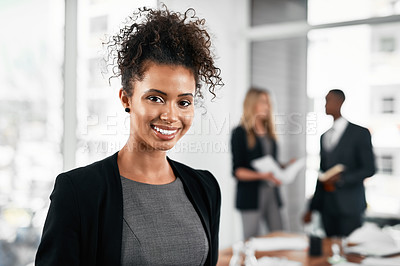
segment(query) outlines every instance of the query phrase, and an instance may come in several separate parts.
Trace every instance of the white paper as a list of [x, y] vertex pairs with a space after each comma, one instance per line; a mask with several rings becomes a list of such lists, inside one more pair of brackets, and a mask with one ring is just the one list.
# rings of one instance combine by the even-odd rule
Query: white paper
[[375, 266], [379, 265], [380, 266], [399, 266], [400, 264], [400, 257], [396, 257], [394, 258], [365, 258], [362, 262], [361, 264], [364, 265]]
[[280, 180], [284, 184], [288, 184], [292, 182], [298, 174], [301, 169], [305, 166], [305, 158], [298, 159], [293, 163], [289, 164], [285, 169], [282, 169], [274, 159], [271, 155], [267, 155], [252, 161], [252, 164], [255, 169], [260, 172], [272, 172], [276, 178]]
[[304, 265], [300, 262], [295, 261], [286, 259], [287, 258], [269, 257], [266, 256], [262, 257], [257, 260], [258, 262], [257, 266], [301, 266]]
[[367, 256], [388, 256], [394, 254], [400, 254], [400, 246], [398, 246], [395, 240], [391, 235], [384, 231], [375, 224], [371, 223], [365, 223], [362, 227], [355, 230], [347, 239], [348, 243], [358, 244], [354, 246], [346, 247], [346, 253], [355, 253]]
[[251, 240], [251, 244], [254, 249], [260, 251], [266, 251], [287, 250], [306, 250], [308, 247], [308, 241], [306, 238], [298, 237], [267, 237], [265, 238], [252, 238]]
[[361, 244], [365, 243], [374, 242], [381, 243], [389, 245], [396, 245], [396, 243], [394, 239], [387, 233], [386, 233], [379, 227], [374, 223], [369, 222], [365, 222], [362, 227], [358, 228], [351, 233], [347, 238], [347, 242], [354, 244]]
[[371, 243], [366, 243], [355, 246], [349, 247], [346, 250], [347, 253], [351, 253], [360, 254], [366, 256], [378, 256], [376, 257], [388, 256], [396, 254], [400, 254], [400, 248], [395, 246], [388, 245], [382, 244], [378, 242], [369, 242]]
[[[341, 262], [333, 265], [337, 266], [358, 266], [361, 264], [349, 262], [347, 261], [343, 261], [345, 262]], [[375, 266], [377, 266], [376, 264]]]

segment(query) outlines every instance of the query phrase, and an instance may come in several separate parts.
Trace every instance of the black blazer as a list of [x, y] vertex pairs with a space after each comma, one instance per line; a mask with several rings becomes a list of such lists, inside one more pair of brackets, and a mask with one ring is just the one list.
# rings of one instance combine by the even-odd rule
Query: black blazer
[[[51, 202], [45, 224], [41, 241], [36, 256], [35, 265], [62, 265], [71, 266], [76, 265], [89, 266], [100, 265], [109, 266], [120, 265], [122, 240], [123, 208], [122, 187], [117, 162], [117, 153], [109, 157], [85, 167], [75, 169], [59, 175], [56, 180], [53, 192], [50, 197]], [[218, 240], [221, 197], [219, 186], [215, 178], [210, 172], [202, 170], [196, 170], [168, 158], [168, 161], [177, 177], [181, 178], [186, 193], [198, 214], [201, 220], [208, 238], [209, 252], [205, 265], [216, 265], [218, 257]]]
[[317, 210], [339, 215], [359, 215], [366, 209], [365, 190], [363, 182], [365, 178], [372, 176], [376, 170], [370, 132], [367, 129], [349, 122], [339, 141], [336, 146], [330, 151], [325, 150], [322, 141], [326, 133], [321, 136], [320, 144], [321, 148], [320, 155], [320, 168], [323, 172], [339, 163], [345, 165], [346, 169], [341, 175], [341, 179], [336, 185], [336, 190], [333, 192], [326, 192], [321, 182], [317, 181], [316, 189], [310, 205], [310, 210]]
[[[231, 144], [233, 173], [233, 177], [237, 168], [242, 167], [256, 171], [251, 164], [252, 160], [262, 157], [264, 154], [262, 144], [258, 138], [256, 138], [256, 142], [254, 148], [249, 148], [245, 129], [241, 125], [233, 129], [231, 139]], [[237, 180], [236, 199], [236, 209], [243, 210], [258, 209], [259, 187], [262, 182], [258, 180], [254, 181], [245, 181]], [[272, 152], [271, 156], [276, 160], [277, 156], [277, 146], [276, 141], [272, 141]], [[278, 187], [275, 187], [275, 193], [280, 207], [282, 205]]]

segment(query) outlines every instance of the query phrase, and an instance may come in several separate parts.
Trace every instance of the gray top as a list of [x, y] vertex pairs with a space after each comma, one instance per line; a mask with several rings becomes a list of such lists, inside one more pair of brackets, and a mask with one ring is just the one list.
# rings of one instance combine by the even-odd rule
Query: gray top
[[263, 155], [271, 155], [272, 153], [272, 141], [270, 137], [268, 136], [263, 136], [258, 138], [260, 139], [262, 145], [263, 151]]
[[[258, 137], [261, 142], [263, 153], [264, 157], [266, 155], [272, 155], [272, 142], [271, 138], [267, 135], [265, 136], [258, 136]], [[270, 181], [263, 180], [261, 183], [263, 186], [264, 187], [268, 187], [269, 192], [271, 189], [272, 191], [274, 185], [272, 185]], [[274, 192], [270, 192], [268, 193], [272, 193]]]
[[178, 177], [174, 182], [163, 185], [153, 185], [134, 181], [121, 176], [123, 195], [123, 225], [122, 240], [121, 265], [125, 266], [130, 265], [177, 265], [181, 266], [188, 265], [204, 265], [208, 254], [208, 240], [200, 219], [193, 206], [187, 197], [181, 180]]

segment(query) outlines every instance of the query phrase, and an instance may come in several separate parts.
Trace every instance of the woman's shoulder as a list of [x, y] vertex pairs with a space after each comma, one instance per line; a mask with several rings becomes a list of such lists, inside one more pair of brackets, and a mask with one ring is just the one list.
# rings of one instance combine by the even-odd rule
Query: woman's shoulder
[[242, 125], [238, 125], [232, 129], [232, 132], [238, 132], [245, 133], [245, 129]]
[[246, 135], [246, 131], [244, 127], [241, 125], [240, 125], [236, 126], [236, 127], [232, 129], [232, 135], [233, 137], [240, 136], [244, 136]]
[[88, 165], [80, 167], [61, 173], [56, 179], [70, 179], [74, 183], [92, 183], [95, 179], [97, 182], [103, 178], [101, 177], [111, 176], [115, 174], [115, 170], [119, 171], [118, 170], [116, 160], [117, 153], [98, 161], [92, 163]]

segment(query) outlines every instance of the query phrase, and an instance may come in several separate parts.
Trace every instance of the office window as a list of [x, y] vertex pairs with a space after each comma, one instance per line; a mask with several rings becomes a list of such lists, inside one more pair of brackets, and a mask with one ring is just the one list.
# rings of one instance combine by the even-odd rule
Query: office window
[[26, 0], [22, 1], [0, 1], [0, 30], [1, 34], [0, 47], [0, 180], [0, 265], [26, 265], [33, 261], [47, 209], [48, 199], [55, 178], [62, 170], [62, 144], [63, 121], [62, 104], [63, 82], [62, 75], [64, 44], [64, 2], [60, 0]]
[[392, 114], [396, 111], [394, 111], [395, 105], [395, 99], [392, 97], [386, 97], [382, 99], [382, 113], [385, 114]]
[[384, 174], [390, 175], [393, 174], [393, 156], [391, 155], [380, 155], [382, 156], [378, 156], [378, 169], [379, 173]]
[[311, 25], [357, 20], [394, 15], [400, 13], [400, 0], [326, 0], [308, 0], [308, 19]]
[[251, 25], [256, 26], [275, 23], [285, 23], [302, 20], [306, 20], [307, 14], [307, 6], [305, 0], [295, 1], [289, 0], [251, 0]]
[[[391, 147], [396, 155], [400, 150], [400, 134], [398, 134], [398, 120], [387, 116], [387, 114], [395, 114], [397, 92], [400, 85], [400, 65], [396, 62], [400, 61], [400, 56], [396, 51], [394, 42], [386, 40], [382, 46], [382, 39], [386, 37], [388, 32], [397, 32], [400, 28], [400, 22], [395, 23], [367, 24], [313, 30], [309, 32], [307, 86], [309, 97], [313, 100], [311, 109], [320, 114], [318, 124], [318, 135], [307, 135], [307, 151], [309, 162], [307, 172], [314, 173], [318, 170], [319, 162], [319, 154], [318, 141], [321, 134], [331, 126], [333, 118], [323, 115], [325, 111], [324, 107], [325, 101], [324, 97], [328, 90], [336, 88], [342, 89], [346, 95], [346, 100], [342, 108], [342, 113], [345, 118], [370, 130], [375, 151]], [[372, 179], [367, 179], [365, 183], [368, 206], [367, 215], [385, 215], [400, 217], [399, 209], [388, 208], [388, 203], [397, 204], [400, 200], [398, 193], [392, 193], [390, 188], [397, 185], [400, 175], [394, 171], [394, 158], [386, 155], [378, 158], [377, 162], [379, 170]], [[311, 196], [315, 187], [315, 174], [306, 174], [306, 190]], [[387, 51], [394, 51], [388, 56]], [[386, 52], [381, 51], [386, 48]]]
[[88, 58], [87, 61], [87, 67], [88, 73], [87, 86], [89, 90], [94, 90], [90, 93], [94, 93], [92, 94], [95, 95], [99, 92], [96, 92], [96, 88], [102, 87], [106, 86], [108, 81], [107, 80], [106, 74], [107, 70], [107, 63], [104, 58], [100, 57], [96, 57], [92, 58]]
[[101, 15], [103, 16], [98, 16], [90, 18], [89, 24], [90, 22], [90, 28], [89, 30], [90, 34], [98, 33], [105, 34], [103, 33], [107, 32], [108, 24], [108, 16], [106, 15]]
[[384, 37], [380, 39], [380, 51], [383, 52], [392, 52], [396, 51], [396, 39], [392, 37]]

